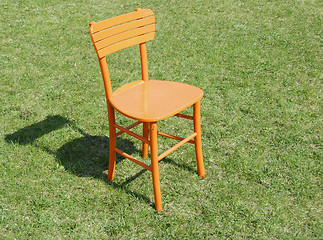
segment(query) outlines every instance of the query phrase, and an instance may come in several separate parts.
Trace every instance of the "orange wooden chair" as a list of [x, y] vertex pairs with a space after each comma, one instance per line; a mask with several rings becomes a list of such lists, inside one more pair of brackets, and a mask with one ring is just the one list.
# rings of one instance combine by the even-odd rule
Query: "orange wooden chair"
[[[200, 120], [200, 100], [203, 95], [203, 91], [196, 87], [186, 84], [176, 82], [153, 80], [149, 80], [147, 59], [146, 42], [154, 39], [155, 29], [155, 20], [153, 11], [149, 9], [142, 9], [138, 8], [136, 11], [99, 22], [90, 22], [90, 28], [91, 38], [99, 60], [104, 83], [107, 103], [109, 122], [109, 140], [110, 138], [109, 155], [108, 180], [113, 180], [117, 153], [140, 165], [153, 173], [152, 174], [155, 202], [155, 206], [158, 211], [162, 210], [162, 205], [159, 175], [158, 162], [172, 152], [187, 142], [195, 144], [196, 159], [199, 176], [205, 177], [205, 173], [202, 154]], [[139, 45], [141, 58], [142, 80], [132, 82], [125, 85], [113, 92], [106, 60], [106, 56], [117, 51], [135, 45]], [[172, 116], [176, 116], [194, 121], [194, 133], [187, 137], [183, 138], [157, 131], [157, 122]], [[123, 133], [127, 133], [143, 142], [142, 155], [144, 158], [148, 158], [148, 148], [150, 145], [151, 167], [117, 148], [116, 143], [116, 137]], [[157, 136], [159, 135], [179, 140], [181, 141], [162, 154], [158, 155]], [[116, 124], [114, 110], [138, 121], [127, 127], [123, 127]], [[143, 133], [141, 136], [129, 130], [143, 122]], [[181, 111], [193, 105], [193, 116], [180, 114]]]

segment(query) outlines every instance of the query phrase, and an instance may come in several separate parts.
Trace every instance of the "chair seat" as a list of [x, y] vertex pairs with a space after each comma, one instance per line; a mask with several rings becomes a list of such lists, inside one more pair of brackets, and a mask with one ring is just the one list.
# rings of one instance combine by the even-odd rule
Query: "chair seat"
[[153, 122], [165, 119], [178, 113], [192, 105], [202, 98], [203, 92], [200, 88], [182, 83], [167, 81], [154, 80], [144, 81], [140, 80], [140, 81], [133, 82], [123, 86], [115, 91], [110, 101], [114, 108], [123, 114], [131, 118], [144, 122]]

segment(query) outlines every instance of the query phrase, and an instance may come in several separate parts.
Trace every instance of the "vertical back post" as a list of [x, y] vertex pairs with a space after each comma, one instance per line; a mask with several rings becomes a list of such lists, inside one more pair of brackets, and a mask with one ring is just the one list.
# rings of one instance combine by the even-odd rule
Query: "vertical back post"
[[108, 68], [106, 60], [106, 57], [104, 57], [99, 59], [100, 66], [103, 78], [107, 103], [112, 96], [112, 89], [110, 77]]
[[[141, 63], [142, 76], [142, 80], [147, 81], [149, 80], [148, 70], [148, 66], [147, 55], [146, 42], [139, 44], [140, 49]], [[137, 8], [136, 11], [140, 11], [141, 9], [142, 8]]]
[[143, 43], [139, 44], [140, 49], [141, 61], [142, 76], [142, 80], [147, 81], [149, 80], [148, 69], [147, 52], [146, 47], [146, 43]]
[[[139, 43], [141, 62], [142, 80], [146, 82], [149, 80], [148, 69], [147, 51], [146, 47], [146, 43], [145, 42], [140, 44]], [[143, 125], [143, 137], [148, 140], [149, 136], [149, 123], [144, 122]], [[146, 159], [148, 158], [148, 152], [149, 148], [148, 144], [143, 142], [142, 145], [142, 157]], [[141, 9], [142, 8], [137, 8], [136, 11], [140, 11]]]

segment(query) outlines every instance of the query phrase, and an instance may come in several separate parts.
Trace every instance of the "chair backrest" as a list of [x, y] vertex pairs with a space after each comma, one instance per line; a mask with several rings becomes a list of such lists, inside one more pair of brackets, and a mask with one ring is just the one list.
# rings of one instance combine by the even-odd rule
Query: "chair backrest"
[[153, 11], [149, 9], [143, 9], [137, 8], [135, 12], [133, 12], [108, 19], [97, 23], [95, 22], [90, 22], [90, 30], [91, 38], [99, 60], [104, 83], [107, 100], [112, 97], [112, 90], [110, 78], [105, 56], [125, 48], [139, 44], [140, 48], [142, 76], [142, 80], [148, 81], [148, 66], [147, 59], [146, 42], [154, 39], [155, 31], [155, 19]]
[[109, 54], [128, 47], [150, 41], [154, 39], [155, 29], [155, 19], [153, 11], [149, 9], [135, 9], [137, 11], [126, 14], [108, 19], [97, 23], [93, 22], [90, 23], [90, 28], [91, 38], [94, 46], [97, 52], [99, 58], [102, 58]]

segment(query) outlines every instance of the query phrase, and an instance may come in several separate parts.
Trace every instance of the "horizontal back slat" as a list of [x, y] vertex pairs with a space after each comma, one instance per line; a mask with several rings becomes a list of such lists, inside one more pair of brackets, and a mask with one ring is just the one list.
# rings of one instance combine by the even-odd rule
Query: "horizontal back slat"
[[116, 43], [122, 41], [141, 35], [151, 32], [154, 32], [155, 30], [155, 25], [153, 24], [154, 25], [150, 25], [138, 28], [133, 29], [113, 36], [105, 39], [96, 43], [95, 46], [97, 50], [99, 50], [103, 48]]
[[139, 44], [145, 42], [150, 41], [154, 39], [154, 32], [149, 32], [149, 33], [135, 37], [119, 42], [118, 42], [114, 44], [97, 51], [98, 57], [101, 58], [106, 56], [107, 55], [122, 49]]
[[142, 18], [147, 17], [153, 15], [153, 11], [149, 9], [143, 9], [138, 11], [137, 11], [126, 14], [108, 19], [97, 23], [92, 26], [91, 29], [91, 34], [95, 33], [114, 26], [117, 25], [131, 21]]
[[134, 12], [111, 18], [97, 23], [93, 22], [90, 25], [91, 39], [99, 57], [100, 58], [119, 50], [135, 45], [143, 43], [154, 39], [155, 27], [155, 18], [152, 10], [148, 9], [138, 10]]
[[111, 36], [130, 30], [136, 28], [151, 24], [155, 23], [155, 19], [154, 16], [150, 16], [145, 18], [134, 21], [128, 22], [121, 25], [118, 25], [102, 31], [96, 33], [91, 35], [92, 41], [95, 43]]

